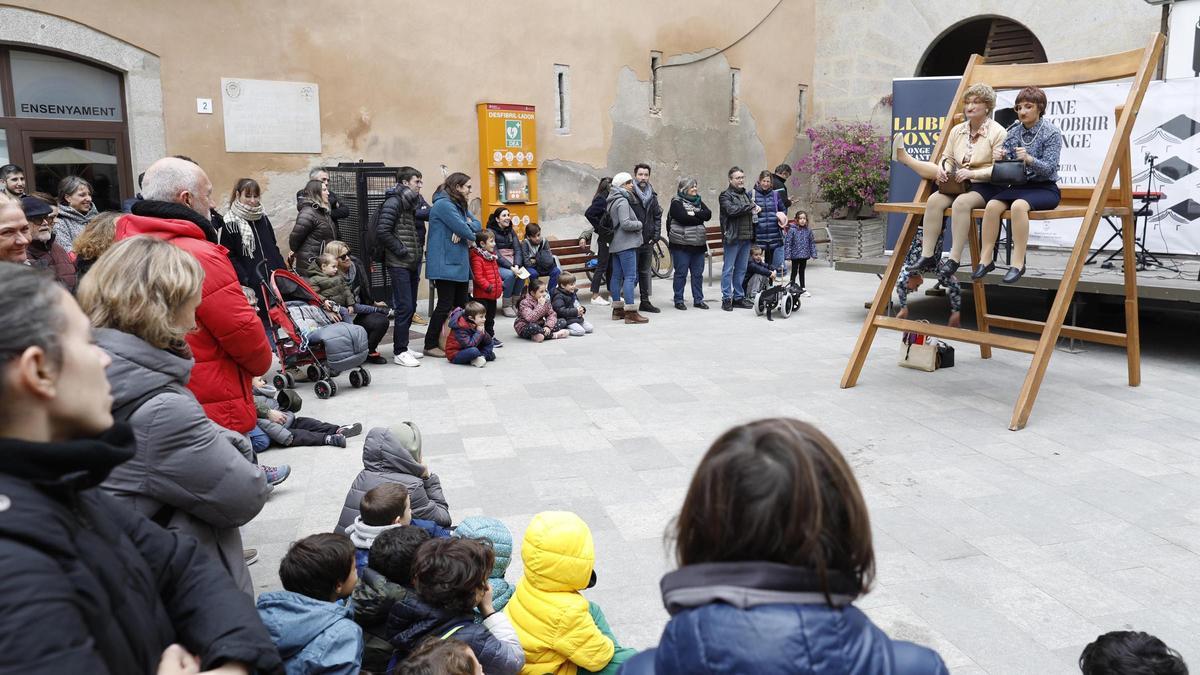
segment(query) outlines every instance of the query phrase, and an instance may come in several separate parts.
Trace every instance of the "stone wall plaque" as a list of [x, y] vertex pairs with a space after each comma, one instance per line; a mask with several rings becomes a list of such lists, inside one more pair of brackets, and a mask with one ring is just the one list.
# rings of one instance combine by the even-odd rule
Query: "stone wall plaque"
[[321, 150], [319, 87], [313, 83], [228, 78], [221, 78], [221, 86], [224, 126], [226, 152], [301, 153], [319, 154]]

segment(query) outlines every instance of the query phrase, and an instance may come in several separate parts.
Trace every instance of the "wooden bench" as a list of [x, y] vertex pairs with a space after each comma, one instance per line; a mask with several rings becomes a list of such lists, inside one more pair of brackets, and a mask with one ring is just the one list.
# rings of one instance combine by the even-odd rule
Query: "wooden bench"
[[[1009, 430], [1020, 430], [1026, 425], [1059, 335], [1124, 347], [1127, 354], [1127, 376], [1129, 387], [1140, 384], [1140, 347], [1136, 269], [1134, 265], [1125, 265], [1125, 329], [1124, 333], [1067, 327], [1063, 324], [1100, 219], [1106, 215], [1121, 218], [1124, 259], [1134, 260], [1134, 228], [1130, 134], [1154, 70], [1162, 54], [1165, 38], [1156, 32], [1145, 48], [1110, 55], [1070, 61], [1023, 65], [988, 65], [980, 55], [971, 56], [945, 119], [953, 121], [967, 88], [982, 82], [998, 89], [1013, 89], [1026, 86], [1053, 87], [1096, 82], [1132, 79], [1124, 105], [1118, 108], [1113, 136], [1098, 172], [1096, 185], [1062, 187], [1063, 201], [1058, 208], [1028, 214], [1033, 221], [1075, 217], [1083, 220], [1046, 321], [1042, 322], [988, 314], [983, 279], [972, 281], [977, 330], [953, 328], [886, 316], [885, 311], [927, 201], [935, 188], [930, 180], [921, 180], [912, 201], [875, 205], [876, 211], [906, 213], [905, 221], [842, 378], [843, 389], [856, 384], [878, 328], [911, 331], [980, 345], [981, 358], [989, 358], [993, 347], [1033, 354], [1010, 419]], [[972, 266], [979, 264], [980, 245], [975, 226], [968, 228]], [[1038, 334], [1037, 340], [990, 332], [990, 326]], [[930, 156], [937, 157], [943, 153], [948, 134], [942, 133]], [[984, 210], [975, 210], [972, 217], [982, 217]]]
[[[579, 246], [579, 239], [554, 239], [549, 241], [551, 251], [558, 261], [559, 266], [562, 271], [582, 275], [586, 282], [587, 262], [595, 256], [589, 247]], [[580, 287], [587, 285], [586, 283], [579, 283]]]

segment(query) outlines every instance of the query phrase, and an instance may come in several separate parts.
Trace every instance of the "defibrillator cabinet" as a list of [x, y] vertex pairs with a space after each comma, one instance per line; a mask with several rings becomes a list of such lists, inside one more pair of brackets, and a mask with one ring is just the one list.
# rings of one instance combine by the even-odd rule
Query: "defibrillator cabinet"
[[481, 196], [482, 216], [485, 220], [498, 206], [507, 208], [513, 218], [513, 225], [523, 238], [525, 225], [538, 220], [536, 133], [536, 115], [534, 106], [498, 103], [478, 103], [477, 110], [479, 136], [481, 185], [485, 186]]

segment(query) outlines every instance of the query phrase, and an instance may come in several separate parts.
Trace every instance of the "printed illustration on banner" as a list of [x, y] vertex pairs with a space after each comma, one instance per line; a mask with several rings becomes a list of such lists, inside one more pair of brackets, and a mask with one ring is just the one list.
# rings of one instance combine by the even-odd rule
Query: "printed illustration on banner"
[[505, 135], [506, 147], [513, 148], [520, 148], [523, 144], [522, 122], [519, 120], [505, 120]]

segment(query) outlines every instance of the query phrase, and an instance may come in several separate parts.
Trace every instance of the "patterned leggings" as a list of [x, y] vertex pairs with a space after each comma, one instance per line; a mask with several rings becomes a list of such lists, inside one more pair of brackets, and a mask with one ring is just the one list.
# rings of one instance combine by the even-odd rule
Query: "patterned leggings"
[[[921, 256], [922, 244], [922, 227], [918, 226], [917, 231], [905, 258], [905, 262], [895, 286], [899, 301], [899, 308], [906, 307], [909, 292], [907, 284], [909, 280], [916, 272], [915, 267]], [[944, 273], [940, 264], [937, 269], [937, 279], [947, 290], [951, 311], [956, 312], [961, 311], [962, 301], [962, 294], [960, 284], [954, 275]], [[943, 245], [944, 231], [939, 236], [934, 250], [941, 252]]]

